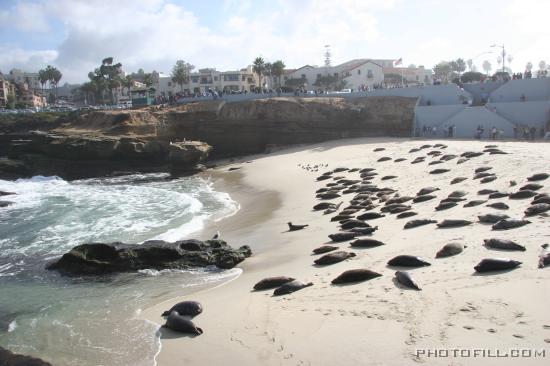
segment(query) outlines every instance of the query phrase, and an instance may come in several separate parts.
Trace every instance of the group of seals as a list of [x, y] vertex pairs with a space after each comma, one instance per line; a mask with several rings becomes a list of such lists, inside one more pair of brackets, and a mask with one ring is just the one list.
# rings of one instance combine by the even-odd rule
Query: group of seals
[[162, 317], [166, 317], [166, 321], [163, 327], [179, 332], [188, 334], [199, 335], [203, 333], [203, 330], [195, 325], [191, 319], [192, 318], [202, 313], [203, 309], [202, 305], [198, 302], [194, 301], [184, 301], [176, 304], [162, 314]]

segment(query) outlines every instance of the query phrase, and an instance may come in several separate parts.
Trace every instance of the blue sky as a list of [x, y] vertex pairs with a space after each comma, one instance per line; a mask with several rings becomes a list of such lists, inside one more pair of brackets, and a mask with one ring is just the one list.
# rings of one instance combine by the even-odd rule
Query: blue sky
[[61, 69], [64, 75], [63, 81], [74, 82], [84, 81], [88, 72], [98, 65], [103, 57], [112, 56], [130, 72], [141, 68], [169, 73], [176, 60], [183, 59], [200, 68], [207, 67], [228, 70], [246, 67], [258, 54], [271, 61], [282, 59], [288, 67], [294, 68], [309, 64], [323, 64], [324, 44], [331, 44], [334, 64], [357, 58], [403, 58], [404, 64], [424, 65], [430, 68], [438, 62], [457, 58], [472, 59], [480, 70], [483, 60], [490, 60], [494, 71], [498, 66], [496, 52], [489, 45], [504, 43], [512, 57], [513, 71], [523, 71], [529, 60], [537, 70], [539, 61], [544, 60], [550, 64], [550, 29], [547, 25], [550, 12], [550, 0], [463, 0], [459, 2], [444, 0], [269, 0], [211, 0], [195, 1], [173, 0], [19, 0], [0, 0], [0, 70], [7, 73], [13, 66], [32, 71], [51, 63]]

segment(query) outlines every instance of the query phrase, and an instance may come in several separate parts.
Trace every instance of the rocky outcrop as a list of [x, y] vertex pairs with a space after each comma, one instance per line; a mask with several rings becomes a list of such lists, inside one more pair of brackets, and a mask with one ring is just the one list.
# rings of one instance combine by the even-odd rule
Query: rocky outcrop
[[74, 179], [107, 175], [115, 171], [128, 170], [148, 172], [153, 171], [161, 171], [194, 172], [198, 164], [206, 160], [211, 149], [209, 145], [196, 141], [173, 142], [143, 137], [120, 137], [75, 135], [66, 135], [37, 132], [30, 132], [26, 139], [13, 140], [9, 154], [10, 159], [0, 159], [0, 177], [4, 176], [8, 178], [38, 175], [57, 175], [67, 179]]
[[40, 359], [22, 355], [16, 354], [4, 348], [0, 347], [0, 365], [3, 366], [52, 366], [51, 364]]
[[159, 240], [154, 240], [139, 244], [131, 244], [115, 243], [107, 244], [99, 243], [83, 244], [75, 247], [65, 254], [57, 261], [48, 265], [46, 269], [57, 270], [66, 275], [97, 275], [118, 272], [134, 271], [142, 269], [183, 269], [191, 267], [204, 267], [214, 265], [223, 269], [232, 268], [252, 254], [251, 249], [247, 246], [242, 246], [238, 249], [234, 249], [222, 240], [210, 240], [206, 241], [192, 240], [185, 240], [172, 243]]
[[277, 98], [230, 103], [219, 101], [192, 103], [184, 108], [167, 111], [163, 115], [157, 131], [160, 138], [171, 139], [179, 139], [186, 138], [208, 142], [213, 148], [213, 156], [219, 157], [264, 152], [272, 146], [313, 143], [334, 139], [369, 136], [410, 136], [414, 117], [415, 98], [394, 97], [373, 97], [352, 99], [326, 98]]

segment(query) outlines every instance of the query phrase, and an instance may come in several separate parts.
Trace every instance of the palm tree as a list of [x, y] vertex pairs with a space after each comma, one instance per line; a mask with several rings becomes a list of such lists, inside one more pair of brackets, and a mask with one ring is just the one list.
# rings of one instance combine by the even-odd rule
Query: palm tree
[[492, 68], [491, 63], [487, 60], [485, 60], [482, 65], [483, 70], [487, 73], [485, 74], [488, 75]]
[[274, 76], [277, 77], [278, 85], [279, 89], [281, 86], [281, 78], [284, 72], [284, 69], [286, 66], [282, 60], [276, 60], [271, 66], [271, 71]]
[[253, 65], [253, 72], [257, 74], [258, 76], [260, 89], [264, 89], [262, 87], [262, 75], [264, 74], [265, 70], [265, 61], [262, 57], [258, 57], [254, 60]]
[[128, 92], [127, 94], [130, 100], [131, 98], [131, 88], [134, 84], [134, 82], [133, 78], [129, 75], [128, 75], [124, 78], [122, 78], [122, 83], [121, 81], [122, 86], [126, 88]]
[[40, 70], [39, 71], [39, 79], [41, 86], [41, 92], [43, 98], [44, 92], [44, 86], [48, 80], [47, 73], [46, 75], [46, 70], [42, 69]]
[[62, 77], [62, 73], [56, 68], [53, 68], [52, 71], [51, 79], [55, 87], [55, 101], [57, 98], [57, 90], [59, 82], [60, 81]]

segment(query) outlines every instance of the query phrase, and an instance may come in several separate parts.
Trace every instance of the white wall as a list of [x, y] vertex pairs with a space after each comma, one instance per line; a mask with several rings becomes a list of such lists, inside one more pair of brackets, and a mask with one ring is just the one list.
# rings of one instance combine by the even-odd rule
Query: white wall
[[497, 103], [504, 102], [514, 102], [521, 101], [522, 95], [525, 95], [526, 101], [546, 101], [550, 100], [550, 78], [539, 78], [535, 79], [518, 79], [507, 82], [492, 92], [490, 93], [489, 102]]
[[[356, 90], [363, 85], [367, 85], [372, 88], [376, 84], [382, 84], [384, 77], [383, 70], [380, 66], [370, 62], [368, 62], [350, 71], [350, 76], [343, 79], [347, 82], [346, 88], [350, 88]], [[368, 78], [369, 70], [370, 70], [372, 74], [372, 78]]]

